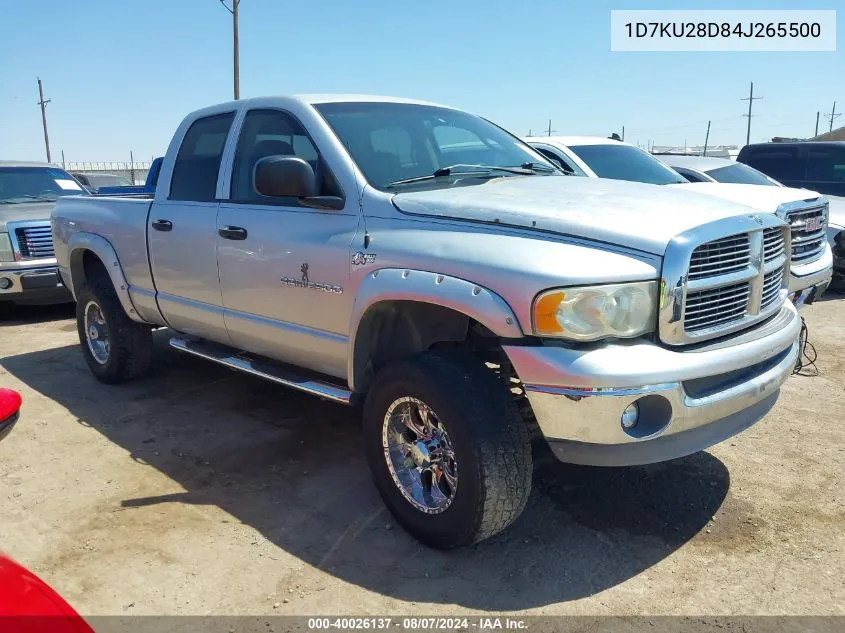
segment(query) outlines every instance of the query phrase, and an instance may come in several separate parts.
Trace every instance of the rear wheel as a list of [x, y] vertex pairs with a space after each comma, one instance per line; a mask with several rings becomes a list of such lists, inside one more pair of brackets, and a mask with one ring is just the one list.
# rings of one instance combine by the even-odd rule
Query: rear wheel
[[126, 314], [109, 280], [105, 279], [97, 279], [83, 285], [77, 296], [76, 312], [78, 333], [84, 356], [89, 367], [96, 378], [105, 383], [113, 384], [145, 375], [149, 370], [152, 360], [152, 335], [150, 327], [131, 320]]
[[364, 430], [368, 459], [375, 483], [388, 508], [400, 524], [412, 535], [425, 544], [440, 549], [456, 548], [483, 540], [503, 530], [517, 518], [524, 508], [531, 490], [532, 465], [529, 431], [517, 411], [508, 391], [485, 365], [472, 357], [459, 354], [426, 353], [384, 368], [376, 377], [365, 403]]

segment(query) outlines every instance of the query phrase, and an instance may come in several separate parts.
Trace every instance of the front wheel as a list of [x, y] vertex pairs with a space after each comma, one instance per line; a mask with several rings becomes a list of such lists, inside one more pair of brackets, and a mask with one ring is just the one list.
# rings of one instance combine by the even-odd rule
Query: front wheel
[[90, 284], [84, 284], [78, 293], [76, 307], [77, 327], [84, 357], [94, 376], [102, 382], [112, 384], [139, 377], [147, 373], [151, 365], [153, 344], [151, 328], [130, 319], [126, 314], [110, 282], [105, 279], [99, 279]]
[[467, 355], [431, 352], [385, 367], [377, 376], [367, 397], [364, 412], [364, 432], [368, 459], [375, 483], [385, 503], [398, 522], [413, 536], [428, 546], [440, 549], [451, 549], [481, 541], [503, 530], [517, 518], [524, 508], [531, 490], [532, 467], [529, 429], [520, 416], [508, 390], [483, 363]]

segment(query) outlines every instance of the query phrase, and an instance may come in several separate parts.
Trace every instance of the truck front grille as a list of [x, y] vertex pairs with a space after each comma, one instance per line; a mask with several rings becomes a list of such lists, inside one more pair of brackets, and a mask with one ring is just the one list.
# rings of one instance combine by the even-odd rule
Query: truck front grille
[[746, 312], [751, 289], [749, 282], [743, 282], [731, 285], [687, 294], [687, 298], [685, 314], [685, 328], [688, 332], [700, 330], [743, 318]]
[[699, 279], [740, 270], [748, 266], [750, 255], [750, 247], [748, 234], [741, 234], [728, 237], [701, 245], [694, 250], [691, 259], [689, 269], [689, 279]]
[[827, 221], [825, 204], [817, 206], [789, 211], [786, 215], [786, 220], [791, 225], [792, 263], [800, 265], [814, 261], [822, 256], [825, 248]]
[[773, 215], [728, 218], [686, 233], [671, 241], [665, 254], [659, 322], [659, 333], [662, 341], [671, 345], [690, 344], [725, 335], [751, 326], [775, 313], [785, 300], [788, 275], [790, 241], [789, 230], [781, 219]]
[[763, 283], [761, 303], [761, 309], [764, 310], [773, 304], [779, 297], [780, 291], [784, 284], [784, 266], [765, 274]]
[[776, 227], [763, 230], [764, 256], [764, 261], [768, 263], [783, 255], [785, 249], [784, 236], [782, 228]]
[[24, 226], [15, 228], [15, 234], [17, 245], [17, 251], [22, 259], [34, 259], [51, 258], [55, 256], [54, 252], [51, 228], [49, 224], [44, 225], [30, 226]]

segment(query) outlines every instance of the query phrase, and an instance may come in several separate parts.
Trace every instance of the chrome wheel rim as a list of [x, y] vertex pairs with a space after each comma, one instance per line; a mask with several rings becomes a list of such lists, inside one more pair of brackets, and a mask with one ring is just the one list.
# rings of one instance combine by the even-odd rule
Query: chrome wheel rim
[[89, 350], [96, 363], [103, 364], [107, 363], [109, 356], [109, 334], [107, 325], [101, 309], [96, 302], [91, 301], [85, 306], [84, 315], [84, 324], [86, 340]]
[[390, 405], [384, 417], [382, 437], [384, 454], [391, 475], [395, 484], [407, 501], [420, 511], [429, 514], [438, 514], [446, 510], [454, 499], [458, 482], [458, 471], [453, 446], [444, 426], [430, 407], [418, 398], [404, 397], [396, 400]]

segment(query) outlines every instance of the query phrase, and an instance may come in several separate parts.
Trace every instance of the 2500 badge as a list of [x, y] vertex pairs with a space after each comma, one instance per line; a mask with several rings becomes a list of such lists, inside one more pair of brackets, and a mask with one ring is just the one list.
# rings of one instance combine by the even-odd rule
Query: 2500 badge
[[300, 288], [305, 288], [338, 294], [342, 294], [343, 290], [342, 286], [310, 281], [309, 276], [309, 264], [306, 262], [301, 265], [301, 276], [299, 280], [291, 277], [284, 277], [280, 278], [280, 282], [284, 285]]

